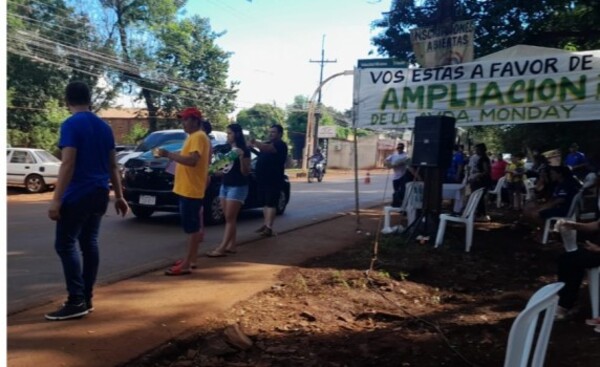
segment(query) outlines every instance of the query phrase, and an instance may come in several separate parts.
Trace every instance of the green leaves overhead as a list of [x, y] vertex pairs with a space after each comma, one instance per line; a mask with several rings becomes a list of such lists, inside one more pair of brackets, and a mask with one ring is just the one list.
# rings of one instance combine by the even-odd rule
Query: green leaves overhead
[[[455, 21], [474, 19], [476, 23], [475, 46], [475, 58], [519, 44], [524, 44], [557, 48], [594, 49], [600, 47], [600, 2], [593, 0], [538, 0], [534, 1], [514, 0], [455, 0]], [[393, 0], [390, 11], [381, 18], [373, 22], [374, 28], [379, 28], [382, 32], [372, 39], [380, 54], [392, 56], [405, 60], [414, 61], [410, 39], [409, 30], [416, 27], [431, 26], [437, 19], [438, 0]]]
[[283, 109], [270, 104], [257, 104], [252, 107], [240, 111], [237, 116], [237, 122], [245, 129], [249, 130], [251, 134], [259, 140], [268, 140], [268, 135], [270, 127], [275, 124], [279, 124], [285, 127], [285, 113]]

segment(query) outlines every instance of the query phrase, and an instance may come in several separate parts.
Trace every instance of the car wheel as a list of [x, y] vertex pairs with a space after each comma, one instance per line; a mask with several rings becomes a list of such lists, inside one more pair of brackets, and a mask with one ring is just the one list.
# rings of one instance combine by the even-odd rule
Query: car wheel
[[138, 218], [144, 219], [145, 218], [149, 218], [154, 213], [154, 209], [150, 208], [143, 207], [137, 206], [132, 206], [131, 209], [133, 214]]
[[223, 209], [221, 206], [221, 204], [219, 196], [212, 197], [207, 197], [207, 201], [204, 201], [204, 222], [211, 225], [224, 223], [225, 219]]
[[284, 213], [288, 202], [288, 198], [285, 190], [282, 189], [280, 193], [279, 199], [277, 204], [276, 213], [278, 215], [280, 215]]
[[35, 174], [33, 174], [26, 177], [25, 184], [26, 190], [30, 193], [40, 193], [44, 191], [46, 189], [46, 185], [42, 176]]

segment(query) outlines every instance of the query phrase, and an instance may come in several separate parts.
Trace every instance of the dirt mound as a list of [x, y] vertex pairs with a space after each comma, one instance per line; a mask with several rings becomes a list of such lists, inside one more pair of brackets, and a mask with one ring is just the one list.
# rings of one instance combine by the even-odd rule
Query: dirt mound
[[[176, 340], [160, 349], [128, 364], [132, 366], [264, 366], [501, 366], [504, 360], [505, 348], [512, 321], [536, 289], [555, 280], [555, 259], [562, 250], [560, 245], [542, 246], [525, 239], [528, 234], [524, 229], [513, 229], [502, 222], [478, 226], [472, 253], [464, 253], [464, 229], [450, 228], [443, 247], [434, 250], [431, 245], [407, 244], [402, 236], [382, 237], [375, 269], [367, 272], [372, 254], [373, 240], [362, 238], [342, 252], [326, 257], [314, 259], [300, 267], [289, 268], [281, 272], [277, 283], [268, 290], [238, 304], [221, 318], [209, 321], [199, 329], [197, 334], [184, 340]], [[581, 310], [574, 320], [556, 323], [553, 329], [545, 366], [596, 366], [600, 358], [600, 352], [597, 348], [600, 336], [582, 322], [590, 315], [587, 291], [582, 289]], [[239, 335], [233, 336], [238, 342], [231, 342], [232, 324]], [[504, 215], [504, 222], [509, 223], [513, 219]]]

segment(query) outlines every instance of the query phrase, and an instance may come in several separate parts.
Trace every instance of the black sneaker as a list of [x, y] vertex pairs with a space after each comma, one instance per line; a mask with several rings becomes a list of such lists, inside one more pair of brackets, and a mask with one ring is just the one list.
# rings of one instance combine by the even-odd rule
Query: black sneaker
[[61, 306], [61, 308], [54, 312], [46, 314], [45, 317], [48, 320], [56, 321], [72, 319], [77, 318], [81, 318], [89, 313], [88, 307], [84, 301], [76, 304], [67, 302]]
[[256, 233], [260, 233], [262, 234], [265, 230], [266, 229], [267, 229], [266, 225], [264, 225], [262, 226], [254, 232]]
[[92, 299], [90, 298], [91, 299], [86, 299], [85, 303], [87, 308], [88, 312], [90, 312], [94, 311], [93, 302], [92, 304]]
[[272, 237], [273, 235], [274, 234], [272, 229], [265, 226], [264, 230], [261, 232], [261, 236], [266, 237]]

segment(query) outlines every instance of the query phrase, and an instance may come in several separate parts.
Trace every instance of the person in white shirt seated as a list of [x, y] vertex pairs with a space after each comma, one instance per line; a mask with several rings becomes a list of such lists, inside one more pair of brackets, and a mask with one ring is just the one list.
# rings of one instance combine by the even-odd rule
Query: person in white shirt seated
[[416, 175], [415, 170], [410, 165], [410, 159], [407, 153], [404, 151], [405, 147], [403, 143], [398, 143], [396, 152], [385, 158], [384, 163], [386, 167], [393, 169], [393, 186], [394, 192], [392, 204], [393, 207], [399, 207], [401, 204], [404, 197], [405, 189], [405, 184], [410, 181], [413, 180]]

